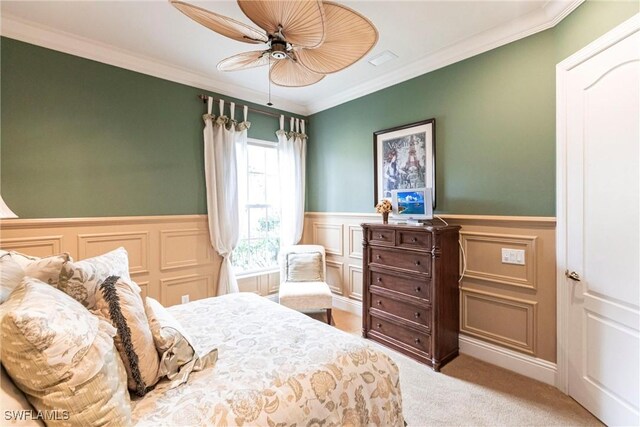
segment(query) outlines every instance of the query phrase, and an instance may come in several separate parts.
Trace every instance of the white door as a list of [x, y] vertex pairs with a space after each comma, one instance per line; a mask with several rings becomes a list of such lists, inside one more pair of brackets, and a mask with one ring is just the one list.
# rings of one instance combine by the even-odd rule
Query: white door
[[591, 55], [569, 69], [565, 69], [562, 84], [565, 96], [564, 110], [566, 143], [566, 186], [563, 227], [566, 231], [566, 253], [564, 257], [566, 276], [557, 285], [566, 287], [566, 303], [568, 307], [567, 348], [568, 393], [607, 425], [639, 425], [640, 371], [639, 307], [640, 303], [640, 176], [639, 172], [640, 120], [640, 33], [636, 27], [623, 38]]

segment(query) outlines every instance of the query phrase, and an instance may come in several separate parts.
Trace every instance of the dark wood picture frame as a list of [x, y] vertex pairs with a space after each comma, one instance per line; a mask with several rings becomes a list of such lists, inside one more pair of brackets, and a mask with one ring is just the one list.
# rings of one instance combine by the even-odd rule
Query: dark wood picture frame
[[[405, 135], [411, 135], [413, 129], [430, 125], [430, 135], [431, 141], [425, 141], [426, 146], [430, 145], [431, 151], [431, 160], [426, 152], [425, 167], [425, 184], [431, 179], [432, 193], [432, 205], [435, 210], [436, 204], [436, 127], [435, 129], [436, 122], [435, 118], [425, 120], [407, 124], [387, 129], [377, 131], [373, 133], [374, 175], [374, 207], [381, 198], [381, 188], [383, 177], [379, 177], [379, 170], [383, 159], [378, 157], [384, 154], [379, 151], [379, 146], [384, 140], [380, 138], [385, 135], [395, 133], [397, 136], [400, 131], [407, 131]], [[429, 174], [429, 165], [432, 171]]]

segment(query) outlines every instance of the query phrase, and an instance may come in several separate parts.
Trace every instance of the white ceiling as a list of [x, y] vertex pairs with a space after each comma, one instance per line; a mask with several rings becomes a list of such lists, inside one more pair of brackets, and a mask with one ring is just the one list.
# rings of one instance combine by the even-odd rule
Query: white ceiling
[[[260, 49], [260, 47], [231, 40], [212, 32], [187, 18], [171, 6], [168, 1], [1, 1], [2, 34], [17, 39], [234, 96], [258, 103], [266, 103], [268, 84], [266, 68], [224, 73], [217, 70], [216, 65], [220, 60], [243, 51]], [[435, 69], [553, 26], [583, 1], [581, 0], [558, 0], [528, 1], [340, 1], [368, 17], [378, 27], [380, 40], [367, 57], [345, 70], [327, 77], [319, 83], [306, 88], [272, 88], [275, 107], [303, 114], [313, 113]], [[253, 25], [242, 13], [235, 1], [192, 1], [197, 5]], [[399, 57], [376, 68], [365, 60], [386, 50], [391, 50]]]

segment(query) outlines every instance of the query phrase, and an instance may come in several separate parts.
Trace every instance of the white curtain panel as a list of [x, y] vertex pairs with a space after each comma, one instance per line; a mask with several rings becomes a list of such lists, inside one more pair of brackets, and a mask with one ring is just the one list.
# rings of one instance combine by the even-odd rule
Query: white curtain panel
[[[238, 158], [246, 155], [247, 130], [251, 123], [247, 122], [247, 108], [244, 109], [244, 122], [237, 124], [234, 119], [235, 103], [230, 103], [230, 119], [224, 115], [224, 100], [219, 101], [219, 114], [217, 118], [212, 114], [213, 98], [208, 99], [208, 113], [204, 115], [204, 145], [205, 167], [208, 219], [211, 244], [223, 259], [218, 280], [218, 295], [239, 292], [238, 286], [231, 262], [231, 255], [239, 240], [239, 192], [240, 182], [243, 178], [238, 168]], [[241, 166], [247, 162], [240, 162]]]
[[281, 247], [297, 244], [302, 239], [305, 203], [305, 178], [306, 146], [305, 121], [291, 118], [290, 127], [290, 132], [284, 132], [284, 116], [280, 116], [280, 129], [277, 133], [279, 143], [278, 148], [280, 179], [281, 215], [280, 235], [281, 239]]

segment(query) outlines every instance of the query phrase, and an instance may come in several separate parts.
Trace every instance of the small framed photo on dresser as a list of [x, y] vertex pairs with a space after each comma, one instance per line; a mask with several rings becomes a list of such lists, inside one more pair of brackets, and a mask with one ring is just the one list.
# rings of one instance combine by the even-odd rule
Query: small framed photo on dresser
[[379, 200], [386, 199], [391, 200], [393, 190], [401, 190], [415, 188], [431, 188], [432, 205], [435, 209], [436, 202], [435, 179], [435, 119], [430, 119], [374, 132], [373, 136], [374, 154], [374, 206]]

